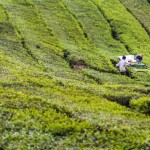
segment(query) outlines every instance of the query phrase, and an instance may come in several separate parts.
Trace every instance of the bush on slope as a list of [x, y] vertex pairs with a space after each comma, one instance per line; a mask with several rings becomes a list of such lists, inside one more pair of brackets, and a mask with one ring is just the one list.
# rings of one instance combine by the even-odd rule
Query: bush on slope
[[110, 0], [106, 1], [102, 0], [98, 1], [99, 0], [91, 0], [93, 1], [99, 6], [104, 13], [107, 19], [111, 26], [113, 31], [115, 32], [117, 37], [120, 42], [124, 44], [130, 53], [133, 54], [144, 53], [145, 55], [144, 62], [148, 64], [149, 66], [149, 59], [150, 55], [149, 51], [150, 47], [150, 39], [148, 34], [143, 28], [137, 19], [135, 19], [133, 15], [128, 12], [125, 7], [121, 4], [119, 0]]
[[[36, 6], [24, 0], [10, 1], [1, 0], [0, 4], [4, 5], [0, 9], [2, 13], [1, 20], [2, 23], [6, 21], [9, 25], [3, 26], [1, 35], [0, 58], [1, 65], [0, 70], [0, 131], [1, 135], [0, 148], [7, 149], [66, 149], [70, 148], [81, 149], [87, 149], [87, 147], [91, 149], [140, 149], [149, 148], [150, 122], [149, 116], [144, 115], [124, 106], [119, 105], [114, 101], [121, 102], [125, 102], [133, 98], [137, 98], [148, 97], [149, 87], [143, 86], [140, 82], [117, 75], [96, 71], [89, 68], [80, 72], [71, 69], [67, 62], [63, 58], [63, 54], [62, 49], [57, 40], [56, 32], [49, 37], [47, 23], [45, 24], [37, 8], [38, 3], [36, 0]], [[40, 27], [44, 27], [44, 23], [46, 27], [42, 31]], [[81, 45], [88, 47], [84, 42]], [[48, 2], [57, 2], [53, 0], [49, 0]], [[45, 45], [45, 40], [50, 43]], [[51, 13], [47, 13], [47, 17], [50, 16]], [[54, 20], [48, 19], [49, 23]], [[27, 17], [27, 12], [31, 13]], [[18, 16], [15, 23], [16, 14]], [[45, 10], [48, 10], [45, 4]], [[129, 84], [131, 80], [133, 84]], [[57, 22], [58, 17], [54, 22]], [[74, 48], [71, 52], [73, 54]], [[150, 81], [146, 79], [145, 82]], [[100, 84], [96, 83], [98, 80]], [[30, 54], [28, 50], [32, 52]], [[60, 4], [64, 7], [61, 2]]]
[[90, 1], [78, 0], [71, 1], [67, 0], [62, 0], [62, 1], [73, 15], [78, 21], [85, 34], [86, 37], [94, 47], [98, 49], [103, 51], [105, 53], [111, 58], [116, 58], [116, 56], [124, 54], [128, 54], [128, 53], [124, 46], [120, 42], [116, 41], [112, 35], [112, 32], [108, 22], [107, 21], [100, 10], [99, 9], [99, 8]]
[[77, 62], [81, 60], [82, 61], [88, 66], [95, 69], [100, 70], [106, 71], [115, 72], [115, 69], [111, 63], [109, 59], [101, 50], [98, 50], [92, 46], [89, 42], [85, 37], [83, 32], [75, 17], [67, 10], [65, 6], [62, 2], [58, 0], [54, 2], [55, 1], [44, 2], [46, 1], [35, 1], [33, 0], [34, 5], [40, 10], [40, 12], [48, 24], [51, 24], [53, 28], [54, 34], [57, 38], [62, 46], [68, 54], [66, 58], [69, 62]]
[[132, 13], [139, 21], [148, 33], [150, 37], [150, 34], [150, 13], [149, 9], [150, 11], [150, 5], [149, 5], [147, 0], [139, 0], [135, 1], [133, 0], [129, 0], [123, 1], [125, 0], [120, 0], [125, 7], [126, 7], [128, 11]]

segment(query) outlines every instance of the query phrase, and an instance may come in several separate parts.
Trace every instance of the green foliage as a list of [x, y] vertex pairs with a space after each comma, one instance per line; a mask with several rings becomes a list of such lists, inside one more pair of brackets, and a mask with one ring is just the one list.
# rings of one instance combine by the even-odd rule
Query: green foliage
[[[115, 70], [112, 65], [110, 61], [107, 57], [108, 56], [104, 55], [102, 51], [98, 50], [96, 50], [84, 36], [84, 32], [77, 21], [73, 14], [68, 11], [68, 10], [63, 3], [58, 1], [52, 2], [39, 1], [34, 1], [35, 6], [39, 9], [42, 15], [45, 19], [48, 24], [52, 24], [54, 34], [57, 38], [64, 49], [66, 49], [69, 53], [69, 57], [68, 55], [67, 59], [69, 62], [76, 61], [80, 61], [78, 60], [84, 61], [86, 65], [91, 67], [92, 68], [96, 68], [100, 70], [104, 70], [108, 72], [110, 70], [114, 72]], [[51, 17], [51, 19], [48, 18]], [[46, 9], [47, 11], [44, 10]]]
[[128, 84], [126, 83], [130, 84], [135, 82], [130, 78], [126, 76], [120, 76], [122, 75], [108, 73], [100, 72], [93, 70], [89, 69], [85, 69], [81, 72], [89, 77], [94, 79], [94, 80], [100, 84], [110, 83], [109, 84], [115, 83]]
[[138, 99], [132, 100], [131, 100], [130, 104], [131, 108], [137, 110], [135, 111], [141, 112], [146, 114], [150, 114], [150, 97], [146, 96], [148, 97], [142, 97]]
[[149, 63], [149, 54], [148, 52], [150, 48], [150, 40], [149, 36], [145, 30], [135, 17], [130, 13], [127, 11], [125, 7], [121, 4], [119, 0], [112, 1], [112, 0], [105, 1], [99, 2], [96, 0], [91, 0], [93, 1], [100, 7], [104, 14], [105, 14], [106, 18], [110, 24], [110, 26], [115, 35], [115, 36], [120, 42], [124, 44], [124, 45], [128, 51], [128, 52], [132, 54], [143, 53], [145, 54], [145, 61], [148, 65]]
[[129, 0], [123, 1], [125, 0], [120, 0], [130, 13], [131, 13], [138, 19], [141, 24], [145, 29], [148, 33], [150, 36], [150, 18], [148, 17], [150, 14], [150, 10], [149, 12], [150, 6], [148, 3], [148, 0], [143, 0], [145, 1], [139, 0], [135, 1], [133, 0]]
[[111, 33], [112, 32], [108, 22], [107, 21], [100, 10], [99, 11], [99, 7], [96, 6], [90, 1], [89, 0], [85, 2], [85, 1], [74, 0], [74, 1], [63, 0], [64, 3], [71, 13], [76, 18], [84, 33], [86, 38], [90, 41], [90, 43], [100, 51], [102, 51], [107, 54], [107, 58], [108, 56], [113, 58], [117, 56], [115, 55], [121, 55], [122, 53], [126, 53], [127, 55], [127, 52], [123, 45], [119, 42], [113, 39]]
[[[133, 77], [131, 78], [121, 75], [115, 66], [117, 55], [128, 54], [130, 49], [135, 53], [139, 53], [136, 47], [141, 46], [146, 54], [143, 60], [149, 67], [149, 44], [148, 35], [145, 30], [146, 24], [143, 19], [144, 29], [133, 15], [127, 11], [123, 5], [117, 0], [114, 1], [94, 0], [14, 0], [8, 1], [2, 0], [0, 2], [0, 102], [0, 133], [1, 137], [0, 144], [0, 149], [21, 149], [25, 150], [46, 149], [141, 149], [149, 149], [150, 121], [149, 115], [144, 115], [149, 113], [150, 72], [137, 72], [128, 67]], [[145, 0], [143, 11], [145, 12], [146, 4]], [[149, 17], [148, 13], [143, 13], [145, 17]]]

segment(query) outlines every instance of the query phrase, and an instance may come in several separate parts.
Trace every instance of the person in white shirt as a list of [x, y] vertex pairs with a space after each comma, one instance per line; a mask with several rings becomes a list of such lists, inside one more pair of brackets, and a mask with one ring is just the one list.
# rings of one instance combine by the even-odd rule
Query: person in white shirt
[[126, 56], [123, 56], [121, 60], [116, 64], [116, 67], [119, 67], [119, 70], [122, 75], [126, 75], [127, 73], [126, 67], [130, 65], [131, 64], [127, 61], [126, 60]]

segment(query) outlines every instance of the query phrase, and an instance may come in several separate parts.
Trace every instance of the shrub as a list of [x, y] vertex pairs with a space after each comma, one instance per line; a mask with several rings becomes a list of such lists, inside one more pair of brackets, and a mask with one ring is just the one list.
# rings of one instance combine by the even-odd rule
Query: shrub
[[150, 97], [148, 96], [146, 97], [142, 97], [136, 100], [135, 98], [135, 100], [131, 100], [130, 104], [131, 108], [143, 113], [148, 114], [150, 114]]

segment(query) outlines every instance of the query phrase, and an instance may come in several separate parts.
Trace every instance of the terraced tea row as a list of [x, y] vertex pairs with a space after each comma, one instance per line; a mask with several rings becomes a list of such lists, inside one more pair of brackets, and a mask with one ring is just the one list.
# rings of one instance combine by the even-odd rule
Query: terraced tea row
[[[126, 2], [115, 0], [110, 0], [106, 1], [102, 0], [37, 0], [13, 0], [9, 1], [1, 0], [0, 3], [0, 98], [0, 132], [1, 136], [0, 149], [30, 149], [88, 149], [128, 149], [149, 149], [150, 121], [149, 113], [150, 97], [150, 72], [136, 72], [130, 68], [131, 78], [125, 76], [121, 76], [115, 65], [118, 55], [133, 53], [133, 54], [140, 53], [143, 49], [144, 57], [143, 61], [149, 66], [149, 39], [147, 23], [138, 16], [137, 9], [133, 11], [133, 7], [129, 7]], [[145, 17], [149, 17], [148, 13], [146, 13], [147, 1], [142, 1], [144, 2], [142, 11]], [[136, 3], [141, 5], [140, 0]]]

